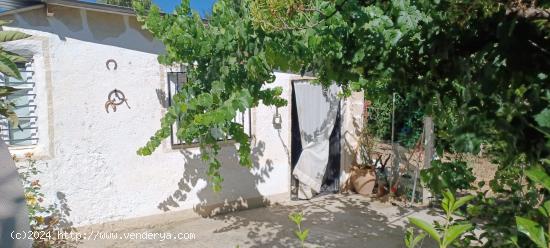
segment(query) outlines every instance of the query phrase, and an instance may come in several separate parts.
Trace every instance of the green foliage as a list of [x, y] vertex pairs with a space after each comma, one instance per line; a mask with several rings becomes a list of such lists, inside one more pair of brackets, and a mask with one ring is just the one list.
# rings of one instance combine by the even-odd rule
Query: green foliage
[[[133, 1], [135, 0], [98, 0], [98, 4], [99, 3], [114, 5], [125, 7], [133, 7]], [[143, 4], [145, 8], [150, 8], [151, 4], [152, 4], [151, 0], [136, 0], [140, 3]]]
[[[453, 1], [311, 1], [303, 3], [311, 10], [289, 15], [286, 22], [290, 28], [266, 29], [281, 40], [269, 48], [279, 58], [272, 61], [284, 70], [314, 71], [323, 84], [339, 81], [347, 90], [365, 89], [367, 95], [390, 96], [393, 92], [409, 97], [422, 113], [434, 115], [437, 126], [438, 143], [450, 143], [458, 151], [477, 152], [481, 143], [492, 144], [491, 151], [502, 164], [509, 164], [519, 154], [525, 154], [528, 161], [533, 162], [550, 151], [542, 145], [546, 139], [532, 125], [534, 121], [533, 116], [539, 113], [546, 104], [542, 98], [549, 84], [550, 54], [543, 48], [550, 46], [546, 26], [542, 27], [532, 19], [522, 17], [514, 18], [510, 10], [513, 6], [489, 0]], [[270, 11], [254, 12], [254, 19], [260, 27], [270, 20]], [[296, 2], [280, 0], [281, 4], [287, 3], [289, 8], [295, 6]]]
[[[417, 104], [413, 99], [396, 95], [395, 106], [395, 114], [394, 118], [395, 126], [395, 141], [407, 148], [412, 148], [417, 142], [422, 132], [423, 124], [422, 122], [424, 114]], [[377, 94], [377, 89], [370, 88], [365, 97], [371, 102], [369, 108], [369, 119], [367, 123], [372, 134], [379, 139], [384, 140], [390, 140], [391, 136], [393, 103], [392, 95]]]
[[9, 120], [11, 125], [17, 126], [18, 124], [18, 119], [16, 114], [13, 109], [15, 108], [14, 104], [7, 100], [6, 101], [6, 97], [12, 94], [18, 90], [14, 88], [7, 86], [0, 86], [0, 115], [5, 117]]
[[430, 237], [438, 242], [439, 245], [441, 237], [437, 230], [436, 231], [435, 227], [423, 220], [411, 217], [410, 216], [409, 220], [411, 223], [421, 229], [428, 234], [429, 234]]
[[535, 116], [535, 119], [537, 123], [540, 127], [549, 128], [550, 128], [550, 109], [546, 108], [544, 110]]
[[544, 187], [546, 190], [550, 191], [550, 178], [543, 167], [540, 165], [535, 165], [528, 169], [525, 173], [526, 176], [533, 181]]
[[[414, 111], [401, 113], [402, 114], [406, 114], [397, 119], [396, 117], [396, 121], [402, 121], [401, 126], [396, 125], [397, 137], [396, 141], [400, 144], [407, 148], [414, 148], [422, 134], [424, 113], [418, 110]], [[400, 122], [396, 122], [396, 124], [400, 124]]]
[[[536, 233], [525, 235], [521, 234], [531, 230], [537, 229], [527, 224], [531, 223], [522, 219], [528, 219], [536, 223], [543, 228], [548, 228], [548, 209], [550, 209], [550, 203], [543, 183], [548, 180], [545, 166], [539, 165], [534, 165], [527, 168], [524, 166], [510, 167], [506, 167], [498, 171], [494, 179], [491, 183], [492, 192], [489, 194], [486, 192], [479, 192], [475, 202], [467, 210], [467, 218], [480, 222], [482, 230], [480, 237], [483, 242], [483, 247], [537, 247], [537, 241], [531, 242], [530, 236], [537, 237]], [[517, 163], [521, 164], [523, 160], [518, 160]], [[526, 177], [530, 179], [526, 181]], [[518, 228], [520, 224], [522, 227]]]
[[[548, 248], [550, 245], [548, 238], [550, 235], [550, 228], [547, 234], [544, 230], [544, 224], [541, 224], [535, 220], [519, 216], [516, 216], [515, 218], [518, 231], [526, 236], [539, 248]], [[528, 169], [525, 174], [528, 178], [538, 185], [542, 186], [547, 192], [550, 191], [550, 177], [543, 166], [537, 165]], [[536, 217], [537, 214], [543, 216], [539, 220], [543, 220], [546, 225], [550, 220], [550, 216], [549, 212], [550, 208], [550, 201], [547, 200], [536, 209], [539, 211], [534, 211], [530, 214], [531, 218]]]
[[[432, 239], [436, 241], [439, 247], [443, 248], [455, 245], [458, 241], [457, 239], [461, 237], [466, 233], [473, 230], [473, 224], [466, 222], [459, 222], [453, 219], [453, 215], [463, 206], [475, 198], [471, 195], [465, 196], [457, 200], [452, 192], [448, 190], [443, 193], [444, 198], [442, 202], [442, 208], [444, 209], [446, 216], [443, 226], [436, 222], [434, 225], [430, 224], [423, 220], [417, 218], [409, 217], [409, 221], [414, 225], [428, 234]], [[407, 244], [413, 244], [406, 241], [407, 247], [414, 247]], [[422, 239], [417, 237], [411, 240]]]
[[[290, 29], [303, 29], [304, 25], [308, 25], [308, 21], [311, 19], [308, 14], [312, 11], [311, 7], [315, 7], [313, 1], [305, 0], [257, 0], [250, 2], [251, 15], [252, 15], [254, 23], [257, 27], [263, 30], [276, 31]], [[290, 22], [289, 20], [295, 20]]]
[[[14, 53], [7, 51], [0, 47], [0, 72], [6, 76], [13, 77], [18, 79], [22, 79], [20, 73], [15, 63], [20, 62], [26, 61], [24, 58]], [[0, 115], [6, 117], [10, 122], [14, 126], [18, 126], [18, 121], [16, 113], [14, 111], [14, 104], [6, 100], [6, 96], [10, 95], [18, 90], [14, 88], [6, 86], [0, 86]], [[8, 31], [0, 29], [0, 43], [5, 42], [14, 41], [30, 37], [31, 36], [18, 31]], [[0, 21], [0, 27], [10, 23], [9, 21]]]
[[31, 227], [35, 227], [44, 223], [44, 215], [49, 214], [49, 210], [40, 204], [43, 200], [44, 195], [41, 191], [41, 186], [38, 180], [32, 180], [36, 175], [40, 173], [36, 166], [36, 161], [32, 159], [30, 155], [29, 155], [18, 169], [19, 175], [23, 182], [25, 194], [25, 199], [27, 203], [28, 212], [30, 217]]
[[421, 170], [420, 176], [423, 184], [433, 192], [437, 194], [441, 194], [448, 189], [454, 192], [461, 190], [467, 190], [472, 188], [472, 184], [475, 180], [472, 169], [466, 162], [458, 160], [454, 160], [450, 162], [443, 162], [440, 160], [433, 160], [430, 168]]
[[372, 106], [368, 111], [368, 122], [366, 123], [372, 136], [380, 140], [390, 140], [391, 136], [391, 109], [392, 111], [391, 103], [383, 102], [377, 102], [375, 101]]
[[173, 104], [161, 121], [161, 127], [146, 145], [137, 152], [141, 155], [150, 155], [170, 133], [170, 127], [175, 123], [177, 127], [177, 137], [188, 143], [197, 140], [200, 146], [203, 160], [208, 162], [209, 166], [207, 173], [215, 191], [220, 191], [223, 178], [219, 171], [222, 164], [215, 158], [220, 149], [219, 141], [226, 134], [234, 139], [238, 146], [239, 161], [243, 165], [249, 167], [253, 164], [250, 158], [251, 149], [248, 135], [244, 131], [243, 126], [233, 121], [238, 112], [255, 107], [262, 103], [269, 106], [284, 106], [287, 102], [280, 97], [283, 89], [276, 87], [264, 87], [274, 81], [273, 68], [268, 62], [269, 54], [265, 49], [266, 43], [273, 42], [272, 38], [255, 29], [250, 18], [249, 9], [245, 1], [218, 1], [214, 7], [212, 18], [206, 24], [197, 13], [191, 11], [188, 1], [182, 1], [182, 5], [176, 8], [175, 15], [161, 15], [157, 6], [153, 6], [146, 16], [144, 6], [137, 4], [136, 8], [145, 27], [166, 46], [166, 54], [158, 58], [160, 62], [167, 65], [188, 63], [188, 81], [174, 97]]
[[358, 140], [356, 149], [353, 156], [357, 160], [354, 166], [358, 166], [358, 168], [367, 169], [372, 168], [373, 162], [378, 158], [373, 155], [375, 155], [374, 150], [376, 146], [376, 141], [371, 132], [371, 126], [367, 124], [367, 120], [363, 120], [362, 130], [358, 135]]
[[63, 235], [76, 230], [64, 224], [66, 216], [59, 208], [57, 204], [44, 204], [44, 194], [42, 191], [42, 186], [36, 177], [42, 172], [38, 170], [37, 162], [29, 152], [24, 158], [19, 159], [14, 157], [14, 159], [18, 164], [18, 172], [24, 188], [25, 199], [29, 216], [31, 231], [35, 233], [32, 238], [34, 238], [33, 247], [41, 248], [50, 247], [77, 247], [72, 241], [63, 239]]
[[[216, 190], [223, 178], [219, 174], [220, 163], [214, 159], [219, 147], [211, 133], [228, 133], [235, 137], [239, 136], [241, 162], [246, 165], [249, 143], [241, 128], [231, 120], [237, 110], [263, 104], [280, 106], [286, 103], [278, 97], [281, 92], [267, 86], [273, 79], [272, 70], [315, 73], [318, 83], [326, 86], [335, 82], [343, 87], [346, 96], [353, 90], [365, 90], [367, 95], [388, 96], [394, 92], [405, 97], [422, 114], [432, 115], [436, 124], [438, 145], [450, 144], [458, 152], [478, 152], [481, 144], [488, 144], [488, 151], [500, 166], [499, 170], [511, 173], [519, 160], [528, 165], [535, 164], [550, 154], [549, 137], [539, 125], [540, 119], [546, 119], [547, 97], [550, 86], [550, 55], [545, 48], [550, 47], [549, 25], [546, 20], [526, 15], [515, 7], [539, 10], [548, 5], [548, 1], [530, 2], [480, 0], [458, 1], [404, 0], [382, 1], [339, 0], [333, 1], [311, 0], [220, 0], [215, 5], [207, 26], [197, 14], [191, 12], [188, 0], [176, 9], [175, 15], [160, 16], [158, 8], [153, 7], [146, 17], [144, 8], [137, 8], [144, 26], [166, 45], [167, 53], [159, 59], [163, 64], [184, 63], [195, 64], [190, 69], [190, 81], [176, 97], [176, 105], [169, 110], [162, 121], [161, 128], [144, 148], [139, 150], [142, 155], [150, 154], [169, 135], [168, 128], [175, 122], [178, 126], [178, 137], [183, 140], [197, 139], [210, 166], [208, 171]], [[493, 185], [503, 187], [513, 176], [497, 179]]]
[[407, 229], [405, 236], [405, 246], [408, 248], [410, 248], [421, 247], [421, 243], [425, 237], [426, 235], [425, 233], [421, 233], [417, 235], [415, 235], [414, 230], [415, 229], [411, 227]]
[[544, 134], [544, 135], [547, 139], [546, 147], [550, 147], [550, 91], [547, 91], [547, 94], [545, 98], [548, 102], [548, 106], [535, 116], [535, 120], [538, 126], [535, 128], [540, 132]]
[[302, 225], [301, 224], [303, 220], [303, 214], [299, 213], [292, 213], [289, 215], [289, 219], [295, 223], [297, 227], [297, 230], [293, 231], [296, 236], [301, 242], [301, 247], [305, 247], [305, 241], [307, 238], [309, 234], [309, 229], [302, 229]]
[[518, 231], [524, 234], [530, 238], [539, 248], [547, 248], [548, 246], [546, 240], [545, 233], [542, 226], [541, 226], [536, 222], [522, 217], [516, 216], [516, 220]]
[[[280, 96], [281, 90], [269, 87], [274, 69], [304, 73], [310, 72], [317, 76], [317, 82], [325, 86], [335, 82], [343, 88], [346, 95], [355, 90], [364, 90], [368, 99], [386, 104], [393, 93], [404, 96], [406, 106], [413, 108], [412, 122], [402, 121], [414, 130], [418, 124], [413, 120], [424, 114], [434, 116], [438, 150], [449, 149], [459, 152], [478, 152], [483, 143], [489, 156], [499, 166], [494, 179], [490, 182], [491, 192], [478, 192], [474, 204], [469, 206], [466, 217], [483, 223], [482, 240], [485, 247], [533, 246], [526, 235], [518, 235], [516, 216], [523, 216], [546, 228], [548, 224], [540, 221], [549, 208], [532, 208], [548, 198], [548, 193], [524, 181], [531, 168], [550, 157], [550, 79], [548, 73], [550, 69], [550, 27], [548, 19], [528, 14], [543, 12], [550, 7], [549, 0], [499, 1], [488, 0], [446, 1], [419, 0], [366, 1], [354, 0], [219, 0], [207, 25], [189, 8], [189, 1], [184, 1], [173, 15], [162, 16], [156, 6], [145, 16], [145, 6], [137, 7], [143, 25], [165, 44], [168, 53], [158, 59], [165, 64], [190, 63], [190, 81], [175, 98], [175, 103], [161, 121], [161, 128], [139, 154], [150, 155], [170, 133], [170, 127], [176, 122], [178, 138], [185, 141], [199, 140], [204, 160], [209, 162], [208, 174], [215, 190], [219, 190], [223, 179], [219, 173], [220, 163], [215, 156], [219, 150], [216, 133], [227, 133], [236, 138], [242, 165], [250, 165], [250, 144], [240, 125], [232, 122], [235, 112], [261, 104], [281, 106], [286, 103]], [[427, 183], [433, 189], [441, 188], [468, 189], [472, 177], [465, 164], [435, 162]], [[440, 245], [467, 244], [469, 237], [459, 235], [469, 228], [468, 223], [456, 223], [451, 228], [433, 224]], [[457, 201], [450, 201], [448, 194], [444, 194], [445, 208], [452, 210]], [[390, 124], [380, 124], [381, 136], [387, 135]], [[428, 226], [415, 220], [427, 230]]]

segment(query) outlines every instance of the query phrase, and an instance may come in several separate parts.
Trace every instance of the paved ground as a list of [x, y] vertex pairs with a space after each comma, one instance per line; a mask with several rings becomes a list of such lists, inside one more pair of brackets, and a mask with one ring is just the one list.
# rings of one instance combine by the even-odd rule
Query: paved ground
[[144, 225], [117, 230], [118, 236], [127, 233], [162, 232], [177, 233], [194, 232], [197, 237], [193, 240], [167, 240], [163, 241], [155, 240], [133, 240], [129, 239], [115, 240], [88, 241], [79, 245], [79, 247], [195, 247], [201, 248], [236, 247], [299, 247], [299, 243], [292, 233], [295, 226], [287, 217], [290, 212], [301, 211], [305, 216], [304, 227], [310, 229], [310, 235], [306, 247], [404, 247], [403, 236], [408, 216], [417, 216], [430, 221], [435, 218], [425, 209], [407, 209], [376, 201], [357, 195], [329, 195], [310, 201], [290, 202], [286, 204], [237, 212], [206, 219], [200, 218], [190, 219], [183, 221], [170, 221], [157, 225]]

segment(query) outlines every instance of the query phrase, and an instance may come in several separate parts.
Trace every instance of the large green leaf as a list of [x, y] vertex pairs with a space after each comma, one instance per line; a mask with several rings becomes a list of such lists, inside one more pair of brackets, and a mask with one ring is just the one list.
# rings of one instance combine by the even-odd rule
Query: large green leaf
[[453, 206], [453, 209], [452, 207], [451, 212], [455, 212], [458, 209], [465, 204], [466, 204], [475, 198], [473, 195], [468, 195], [463, 197], [462, 197], [457, 200]]
[[547, 108], [535, 116], [535, 120], [539, 126], [544, 127], [550, 128], [550, 109]]
[[423, 233], [418, 234], [420, 235], [414, 236], [414, 232], [412, 227], [410, 228], [408, 228], [406, 233], [405, 240], [405, 244], [407, 248], [413, 248], [417, 246], [424, 238], [426, 235], [427, 234]]
[[424, 221], [413, 217], [409, 217], [409, 221], [416, 226], [420, 228], [430, 235], [433, 239], [437, 241], [438, 244], [442, 244], [441, 243], [440, 237], [437, 231], [433, 226], [428, 223]]
[[444, 209], [447, 214], [451, 214], [453, 211], [455, 203], [455, 199], [454, 194], [449, 190], [447, 190], [443, 192], [444, 199], [443, 199], [441, 204], [443, 209]]
[[0, 42], [5, 42], [18, 40], [23, 39], [30, 37], [30, 35], [17, 31], [13, 31], [9, 30], [11, 31], [0, 31]]
[[3, 73], [9, 76], [21, 79], [21, 76], [16, 64], [7, 57], [3, 56], [0, 53], [0, 73]]
[[303, 215], [300, 213], [293, 213], [289, 215], [289, 219], [292, 220], [295, 224], [299, 226], [301, 223], [303, 219]]
[[518, 231], [524, 234], [530, 238], [539, 248], [547, 248], [546, 240], [543, 228], [537, 223], [531, 220], [522, 217], [516, 216], [516, 223]]
[[306, 229], [302, 231], [295, 230], [295, 234], [299, 240], [303, 242], [304, 241], [306, 240], [309, 234], [309, 229]]
[[514, 235], [510, 237], [506, 243], [508, 244], [509, 243], [513, 244], [514, 246], [519, 248], [520, 247], [518, 241], [518, 237], [515, 235]]
[[525, 172], [526, 176], [528, 177], [535, 182], [540, 184], [550, 191], [550, 177], [546, 172], [544, 168], [540, 165], [535, 165], [528, 168]]
[[19, 120], [16, 113], [13, 110], [12, 106], [9, 104], [4, 103], [0, 105], [0, 115], [6, 117], [12, 126], [19, 126]]
[[549, 216], [550, 218], [550, 200], [546, 201], [538, 208], [538, 209], [540, 213], [544, 216], [548, 218]]
[[0, 86], [0, 97], [4, 97], [10, 95], [15, 92], [19, 90], [20, 89], [12, 88], [14, 87], [4, 86]]
[[454, 225], [449, 227], [443, 238], [442, 245], [444, 247], [451, 245], [454, 241], [456, 239], [466, 232], [472, 229], [474, 227], [470, 224], [462, 224], [460, 225]]
[[22, 63], [27, 61], [28, 60], [24, 57], [12, 52], [2, 50], [1, 52], [0, 50], [0, 55], [4, 56], [8, 58], [15, 63]]

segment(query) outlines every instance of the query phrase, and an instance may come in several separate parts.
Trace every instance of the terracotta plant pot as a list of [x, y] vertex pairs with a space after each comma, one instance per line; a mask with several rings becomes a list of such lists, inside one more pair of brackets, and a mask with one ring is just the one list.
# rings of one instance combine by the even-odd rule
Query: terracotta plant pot
[[352, 169], [351, 182], [355, 191], [356, 192], [362, 195], [367, 196], [371, 196], [376, 182], [376, 176], [373, 170], [366, 168], [356, 168]]

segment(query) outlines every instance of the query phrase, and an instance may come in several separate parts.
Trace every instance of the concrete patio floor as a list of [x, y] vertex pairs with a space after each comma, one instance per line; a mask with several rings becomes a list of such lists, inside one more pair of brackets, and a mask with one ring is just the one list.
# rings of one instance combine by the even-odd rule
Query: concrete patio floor
[[167, 221], [161, 224], [149, 225], [145, 223], [140, 226], [127, 226], [123, 228], [105, 228], [100, 232], [115, 232], [120, 235], [127, 233], [155, 232], [160, 233], [185, 233], [192, 232], [196, 235], [194, 240], [153, 240], [131, 239], [83, 241], [78, 247], [196, 247], [203, 248], [232, 247], [297, 247], [301, 245], [292, 233], [296, 226], [287, 218], [290, 212], [303, 212], [305, 219], [302, 227], [310, 229], [310, 234], [305, 247], [404, 247], [403, 237], [407, 223], [407, 217], [414, 216], [430, 221], [437, 218], [428, 209], [416, 208], [403, 208], [384, 203], [357, 195], [327, 195], [310, 201], [297, 201], [274, 205], [269, 207], [236, 212], [210, 218], [195, 218], [177, 221]]

